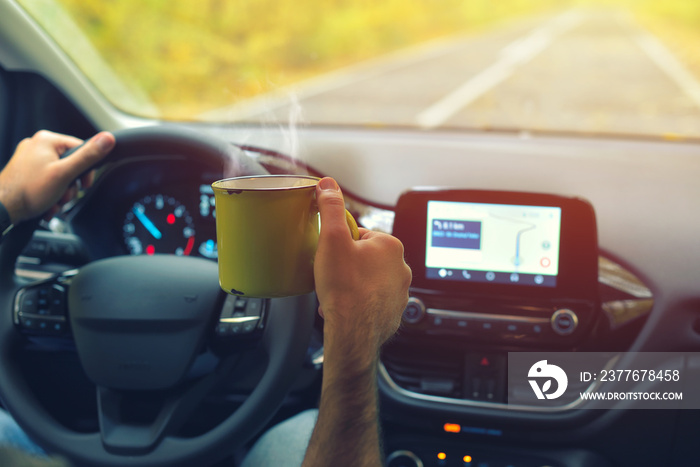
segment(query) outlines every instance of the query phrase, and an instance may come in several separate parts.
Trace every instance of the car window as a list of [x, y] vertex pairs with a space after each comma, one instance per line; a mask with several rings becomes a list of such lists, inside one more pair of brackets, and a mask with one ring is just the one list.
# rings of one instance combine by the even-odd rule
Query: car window
[[361, 0], [268, 0], [143, 2], [138, 0], [110, 2], [75, 0], [19, 0], [112, 103], [128, 113], [171, 120], [260, 123], [298, 121], [311, 125], [385, 126], [430, 129], [440, 128], [639, 136], [670, 139], [700, 137], [700, 3], [683, 0], [556, 1], [552, 0], [469, 0], [387, 0], [380, 2]]

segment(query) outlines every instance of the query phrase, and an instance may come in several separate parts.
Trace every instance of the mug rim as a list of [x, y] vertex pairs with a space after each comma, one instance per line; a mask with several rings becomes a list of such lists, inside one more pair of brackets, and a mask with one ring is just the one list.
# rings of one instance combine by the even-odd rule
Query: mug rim
[[211, 186], [214, 191], [227, 192], [231, 190], [240, 191], [279, 191], [288, 190], [307, 189], [316, 186], [316, 183], [312, 184], [295, 186], [263, 187], [251, 187], [231, 186], [227, 187], [223, 185], [227, 182], [243, 180], [259, 179], [270, 179], [275, 178], [280, 179], [284, 178], [314, 180], [312, 181], [318, 182], [321, 178], [310, 175], [278, 174], [272, 175], [255, 175], [232, 177], [219, 180], [212, 183]]

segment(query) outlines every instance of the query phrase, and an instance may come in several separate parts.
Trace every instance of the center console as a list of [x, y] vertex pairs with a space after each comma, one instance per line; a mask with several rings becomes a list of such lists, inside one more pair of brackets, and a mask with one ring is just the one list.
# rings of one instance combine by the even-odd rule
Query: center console
[[509, 351], [568, 351], [577, 349], [590, 333], [598, 316], [598, 250], [595, 214], [591, 204], [582, 199], [547, 194], [498, 191], [417, 189], [403, 194], [397, 203], [393, 233], [404, 243], [406, 260], [413, 272], [410, 299], [403, 315], [403, 324], [397, 336], [383, 351], [380, 375], [388, 389], [404, 397], [441, 402], [449, 405], [486, 407], [511, 411], [524, 409], [507, 405], [507, 355]]
[[[402, 194], [396, 206], [393, 233], [404, 244], [405, 258], [413, 273], [410, 297], [398, 335], [383, 349], [380, 370], [380, 387], [388, 414], [385, 421], [398, 427], [387, 431], [388, 463], [393, 466], [452, 465], [605, 465], [600, 459], [572, 462], [569, 453], [517, 449], [515, 438], [504, 439], [515, 431], [504, 429], [503, 420], [521, 423], [540, 409], [508, 405], [507, 363], [509, 351], [576, 351], [591, 333], [599, 314], [598, 252], [596, 219], [592, 205], [583, 199], [536, 193], [443, 189], [418, 189]], [[416, 430], [425, 432], [419, 440], [406, 440]], [[549, 408], [536, 416], [555, 415], [559, 408]], [[573, 458], [584, 459], [588, 454], [576, 452]]]
[[585, 336], [595, 318], [598, 292], [598, 252], [595, 216], [592, 206], [585, 200], [545, 194], [492, 191], [419, 189], [405, 193], [398, 201], [393, 233], [404, 243], [408, 263], [413, 271], [411, 299], [404, 315], [405, 331], [427, 336], [451, 336], [467, 338], [472, 342], [551, 348], [572, 348]]

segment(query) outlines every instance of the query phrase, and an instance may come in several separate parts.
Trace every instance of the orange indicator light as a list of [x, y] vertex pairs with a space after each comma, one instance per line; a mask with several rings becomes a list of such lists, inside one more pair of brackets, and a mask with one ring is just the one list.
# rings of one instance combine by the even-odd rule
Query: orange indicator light
[[463, 458], [464, 463], [471, 463], [472, 461], [472, 456], [466, 455]]
[[437, 456], [439, 460], [445, 460], [446, 458], [446, 453], [442, 452], [439, 452]]
[[444, 431], [446, 432], [457, 433], [461, 432], [461, 427], [459, 424], [449, 423], [445, 423], [444, 426]]

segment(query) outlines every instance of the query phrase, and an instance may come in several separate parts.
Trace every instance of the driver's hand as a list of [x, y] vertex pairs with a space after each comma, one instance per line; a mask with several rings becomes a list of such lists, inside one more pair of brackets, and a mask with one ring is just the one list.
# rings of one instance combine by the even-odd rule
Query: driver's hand
[[[0, 200], [8, 211], [11, 221], [16, 224], [24, 220], [43, 214], [49, 219], [60, 210], [61, 206], [75, 197], [77, 189], [73, 182], [80, 175], [104, 157], [115, 145], [114, 136], [107, 132], [100, 132], [92, 138], [81, 148], [69, 157], [60, 160], [60, 154], [84, 142], [77, 138], [44, 130], [40, 130], [33, 137], [25, 139], [19, 143], [13, 156], [5, 168], [0, 173]], [[89, 173], [81, 177], [81, 182], [85, 188], [91, 184], [93, 174]]]
[[336, 182], [330, 178], [324, 178], [319, 182], [316, 193], [321, 219], [321, 230], [314, 268], [315, 286], [320, 305], [319, 311], [324, 318], [324, 346], [328, 353], [343, 354], [354, 359], [359, 357], [363, 363], [371, 364], [376, 360], [380, 346], [397, 331], [408, 297], [408, 289], [412, 277], [410, 269], [404, 261], [402, 243], [391, 235], [360, 229], [360, 240], [353, 241], [345, 219], [345, 207], [343, 197]]

